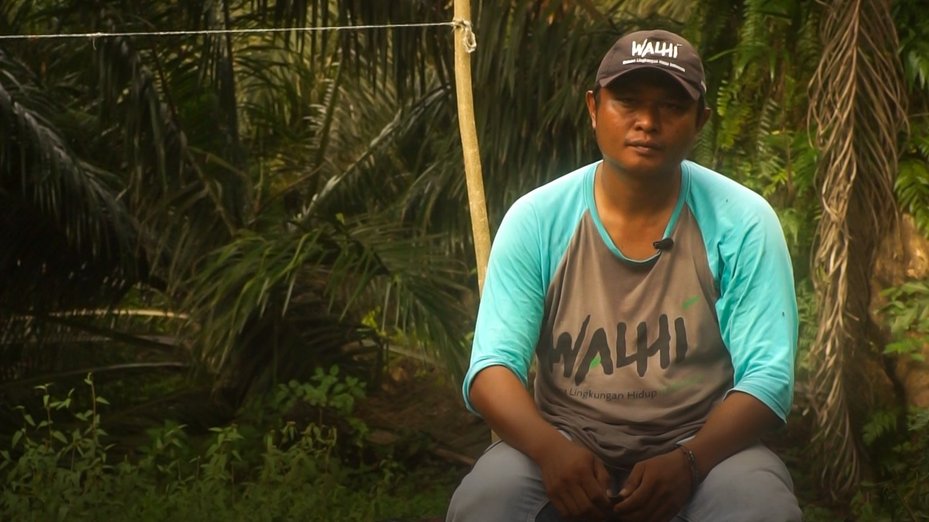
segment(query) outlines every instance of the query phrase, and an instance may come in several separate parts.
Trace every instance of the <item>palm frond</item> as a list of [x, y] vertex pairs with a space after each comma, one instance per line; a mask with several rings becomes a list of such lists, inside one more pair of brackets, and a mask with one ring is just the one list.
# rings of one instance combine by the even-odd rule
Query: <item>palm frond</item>
[[133, 255], [137, 234], [127, 210], [119, 198], [119, 185], [113, 175], [86, 162], [74, 154], [67, 139], [40, 109], [52, 113], [61, 109], [42, 95], [27, 70], [0, 51], [0, 66], [4, 71], [0, 78], [0, 127], [6, 130], [0, 135], [0, 201], [3, 209], [0, 215], [0, 236], [4, 237], [4, 247], [0, 257], [0, 268], [6, 279], [0, 298], [0, 310], [52, 309], [67, 303], [100, 303], [122, 294], [141, 273]]
[[353, 308], [357, 310], [379, 310], [380, 314], [376, 319], [377, 328], [392, 338], [402, 337], [410, 347], [418, 347], [435, 359], [442, 361], [453, 378], [460, 379], [464, 374], [466, 358], [466, 334], [471, 327], [473, 287], [466, 285], [470, 278], [465, 275], [472, 271], [458, 258], [450, 256], [444, 251], [444, 237], [437, 235], [411, 234], [409, 229], [390, 220], [390, 214], [361, 217], [347, 224], [351, 237], [367, 250], [373, 252], [384, 272], [371, 280], [369, 288], [359, 295], [363, 297]]
[[[156, 267], [167, 252], [176, 257], [175, 266], [185, 250], [197, 255], [203, 249], [196, 242], [210, 243], [229, 235], [243, 220], [245, 190], [241, 178], [228, 162], [210, 162], [210, 150], [202, 150], [200, 160], [179, 124], [176, 109], [166, 104], [155, 76], [146, 65], [143, 58], [125, 38], [114, 38], [98, 45], [99, 86], [101, 97], [102, 121], [118, 129], [121, 138], [113, 144], [126, 152], [128, 203], [146, 229], [159, 231], [158, 236], [147, 235], [147, 249]], [[172, 69], [182, 72], [191, 70], [191, 63], [183, 67], [174, 60]], [[179, 266], [189, 269], [190, 261]], [[178, 220], [178, 215], [187, 216], [186, 220]], [[220, 151], [214, 157], [225, 157]]]
[[[368, 217], [337, 221], [306, 219], [300, 228], [286, 228], [273, 235], [243, 232], [232, 243], [217, 250], [190, 283], [192, 291], [185, 308], [190, 310], [198, 357], [215, 373], [237, 375], [238, 385], [246, 387], [269, 373], [280, 377], [340, 356], [347, 347], [368, 341], [379, 345], [382, 336], [401, 334], [412, 340], [448, 343], [445, 350], [433, 344], [434, 353], [458, 354], [451, 369], [460, 369], [465, 314], [460, 305], [465, 289], [460, 286], [462, 267], [458, 261], [431, 253], [424, 239], [410, 240], [410, 232], [389, 219]], [[240, 363], [247, 363], [249, 369], [243, 370]], [[375, 318], [373, 324], [364, 318]]]
[[136, 308], [124, 309], [102, 308], [89, 308], [52, 312], [24, 313], [7, 317], [0, 332], [0, 379], [5, 390], [29, 388], [31, 382], [50, 382], [61, 376], [74, 374], [74, 369], [91, 365], [98, 368], [130, 368], [137, 369], [154, 364], [188, 365], [191, 360], [188, 349], [176, 334], [185, 317], [160, 308]]
[[632, 17], [643, 18], [655, 16], [659, 16], [680, 21], [686, 20], [695, 14], [693, 12], [700, 8], [699, 3], [683, 0], [641, 0], [634, 2], [625, 2], [624, 7]]

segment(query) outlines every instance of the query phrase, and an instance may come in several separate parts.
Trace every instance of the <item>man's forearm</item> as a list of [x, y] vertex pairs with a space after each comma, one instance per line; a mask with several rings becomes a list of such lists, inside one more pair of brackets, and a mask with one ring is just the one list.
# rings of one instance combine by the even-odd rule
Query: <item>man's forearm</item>
[[470, 398], [472, 403], [494, 432], [511, 446], [538, 462], [541, 455], [552, 442], [558, 442], [564, 438], [551, 424], [541, 417], [533, 399], [521, 382], [508, 368], [501, 366], [491, 366], [481, 371], [475, 378], [470, 390]]
[[704, 477], [718, 464], [730, 456], [757, 442], [763, 434], [779, 426], [781, 422], [771, 409], [751, 395], [740, 392], [732, 392], [711, 412], [706, 422], [693, 438], [684, 444], [693, 451], [700, 476]]

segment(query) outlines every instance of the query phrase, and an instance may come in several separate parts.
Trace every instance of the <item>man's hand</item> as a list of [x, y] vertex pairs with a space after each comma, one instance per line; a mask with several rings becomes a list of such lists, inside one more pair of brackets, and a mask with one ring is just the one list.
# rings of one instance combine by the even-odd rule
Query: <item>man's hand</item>
[[518, 378], [507, 368], [500, 366], [491, 366], [481, 371], [475, 378], [470, 391], [471, 400], [493, 429], [502, 439], [538, 464], [546, 491], [554, 506], [567, 519], [598, 521], [605, 520], [610, 514], [611, 504], [606, 496], [610, 483], [610, 477], [603, 464], [590, 450], [569, 440], [540, 415], [534, 401]]
[[553, 444], [538, 461], [546, 491], [554, 506], [562, 516], [570, 520], [600, 521], [609, 519], [611, 507], [607, 494], [610, 484], [610, 476], [603, 464], [589, 449], [563, 438], [560, 442]]
[[639, 462], [635, 465], [619, 493], [620, 500], [613, 510], [617, 517], [624, 522], [667, 522], [680, 512], [690, 498], [693, 486], [689, 463], [686, 456], [681, 450], [676, 450]]

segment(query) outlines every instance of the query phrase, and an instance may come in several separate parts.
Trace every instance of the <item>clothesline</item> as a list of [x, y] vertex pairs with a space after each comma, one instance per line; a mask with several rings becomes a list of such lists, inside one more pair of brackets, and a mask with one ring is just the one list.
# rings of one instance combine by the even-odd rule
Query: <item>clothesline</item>
[[343, 26], [305, 27], [270, 28], [214, 29], [161, 31], [90, 32], [82, 33], [36, 34], [0, 34], [0, 40], [76, 39], [96, 39], [114, 37], [165, 37], [199, 35], [254, 34], [269, 33], [296, 32], [313, 32], [382, 29], [438, 27], [445, 26], [463, 29], [464, 44], [469, 53], [476, 49], [476, 41], [470, 21], [456, 19], [448, 22], [432, 22], [393, 24]]

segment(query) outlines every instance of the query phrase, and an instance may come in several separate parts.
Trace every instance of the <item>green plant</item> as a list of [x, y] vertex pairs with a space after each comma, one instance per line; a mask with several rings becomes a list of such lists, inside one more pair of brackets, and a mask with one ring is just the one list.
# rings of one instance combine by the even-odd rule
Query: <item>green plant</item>
[[[108, 402], [96, 394], [92, 376], [85, 378], [89, 399], [71, 390], [63, 399], [52, 396], [50, 384], [37, 387], [42, 396], [42, 419], [20, 407], [23, 426], [14, 433], [10, 447], [0, 450], [0, 512], [6, 520], [202, 520], [206, 521], [339, 520], [364, 522], [392, 517], [415, 517], [440, 513], [456, 478], [437, 465], [408, 473], [400, 463], [386, 456], [371, 462], [342, 458], [340, 444], [342, 429], [312, 421], [301, 430], [295, 422], [279, 422], [259, 435], [255, 445], [247, 433], [259, 431], [254, 426], [234, 425], [213, 428], [201, 448], [185, 431], [185, 427], [170, 421], [148, 432], [150, 440], [136, 459], [125, 458], [116, 464], [109, 463], [114, 444], [108, 443], [97, 406]], [[302, 401], [350, 415], [364, 390], [361, 382], [340, 376], [338, 369], [317, 372], [310, 383], [284, 385], [274, 397], [279, 405]], [[79, 403], [89, 400], [86, 409]]]
[[240, 418], [249, 424], [277, 429], [281, 429], [288, 424], [294, 429], [299, 425], [294, 420], [300, 421], [302, 427], [308, 423], [323, 426], [337, 422], [343, 423], [351, 429], [352, 439], [355, 445], [360, 445], [369, 428], [353, 414], [357, 402], [365, 397], [365, 383], [358, 378], [350, 375], [343, 376], [339, 366], [333, 364], [329, 369], [315, 368], [309, 380], [304, 382], [293, 379], [285, 383], [278, 384], [269, 394], [254, 394], [240, 410]]
[[882, 291], [880, 295], [889, 301], [880, 309], [889, 319], [890, 332], [893, 339], [885, 346], [884, 353], [908, 357], [920, 361], [924, 361], [923, 348], [929, 340], [929, 283], [921, 281], [910, 281], [897, 286], [888, 288]]
[[339, 415], [348, 416], [353, 412], [356, 401], [363, 398], [365, 394], [365, 384], [355, 377], [347, 376], [343, 379], [339, 377], [340, 371], [338, 366], [333, 365], [326, 371], [317, 367], [308, 383], [301, 383], [295, 380], [279, 385], [272, 399], [272, 404], [280, 411], [285, 411], [301, 401], [313, 406], [323, 408], [330, 408]]
[[863, 483], [863, 488], [852, 501], [852, 508], [857, 520], [868, 522], [890, 520], [929, 520], [929, 491], [925, 487], [929, 474], [929, 409], [914, 408], [907, 412], [884, 410], [875, 412], [864, 426], [863, 439], [873, 458], [877, 473], [876, 480]]
[[[873, 411], [862, 429], [862, 440], [868, 449], [876, 474], [875, 480], [863, 483], [864, 489], [853, 498], [852, 507], [858, 520], [869, 521], [898, 520], [929, 520], [929, 493], [924, 486], [929, 477], [929, 410], [915, 408], [908, 411], [896, 409], [884, 409]], [[890, 328], [891, 340], [886, 344], [883, 354], [898, 357], [906, 357], [919, 361], [924, 361], [923, 350], [929, 338], [926, 333], [929, 329], [929, 284], [921, 281], [912, 281], [882, 290], [881, 295], [887, 302], [881, 309]]]
[[70, 411], [73, 405], [73, 389], [62, 399], [55, 399], [49, 391], [51, 385], [46, 384], [35, 387], [42, 395], [43, 419], [37, 422], [30, 413], [20, 406], [24, 426], [13, 434], [10, 450], [1, 451], [0, 471], [6, 472], [6, 484], [0, 498], [0, 508], [15, 506], [28, 509], [38, 503], [58, 518], [66, 517], [74, 510], [78, 510], [91, 497], [87, 494], [103, 482], [110, 467], [106, 462], [108, 446], [101, 442], [106, 433], [100, 426], [100, 417], [96, 406], [108, 404], [105, 398], [96, 395], [92, 374], [88, 374], [84, 380], [89, 389], [90, 403], [89, 408], [71, 414], [79, 425], [69, 431], [57, 423], [52, 414], [58, 412]]
[[894, 185], [894, 192], [902, 209], [912, 215], [920, 231], [924, 234], [929, 234], [929, 119], [923, 115], [919, 117], [913, 116], [909, 135], [899, 163], [899, 172]]
[[166, 419], [162, 426], [146, 430], [150, 440], [148, 445], [141, 447], [142, 455], [137, 464], [138, 469], [150, 474], [155, 482], [180, 487], [184, 485], [187, 470], [191, 468], [190, 459], [191, 450], [187, 434], [184, 430], [185, 426]]

